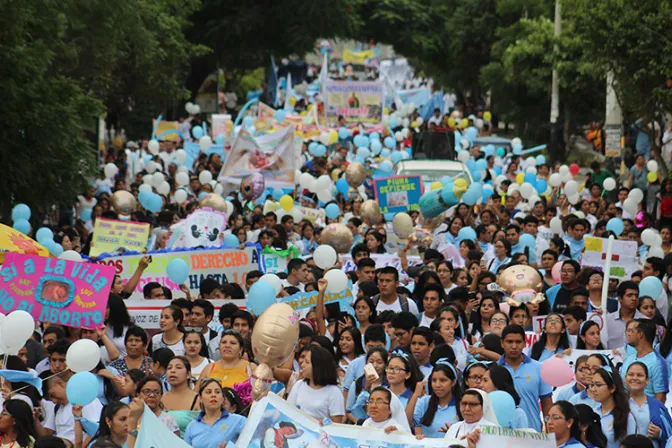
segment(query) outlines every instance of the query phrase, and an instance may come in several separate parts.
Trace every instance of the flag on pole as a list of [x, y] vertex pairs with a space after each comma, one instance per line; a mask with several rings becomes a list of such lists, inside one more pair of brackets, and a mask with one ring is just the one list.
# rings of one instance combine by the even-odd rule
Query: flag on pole
[[293, 91], [292, 86], [291, 73], [288, 73], [286, 89], [285, 93], [284, 106], [284, 110], [289, 111], [293, 110], [293, 107], [291, 105], [290, 100]]
[[271, 105], [275, 105], [277, 100], [278, 94], [277, 96], [278, 84], [277, 71], [273, 56], [271, 56], [271, 61], [269, 71], [270, 71], [269, 76], [267, 88], [268, 101]]

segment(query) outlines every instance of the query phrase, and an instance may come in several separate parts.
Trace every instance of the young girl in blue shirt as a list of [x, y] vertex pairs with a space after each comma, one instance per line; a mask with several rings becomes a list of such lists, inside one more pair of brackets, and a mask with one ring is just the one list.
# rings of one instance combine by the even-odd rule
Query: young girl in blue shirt
[[445, 359], [438, 359], [429, 378], [429, 395], [424, 395], [425, 382], [418, 383], [413, 397], [418, 397], [414, 409], [413, 420], [415, 435], [433, 438], [444, 438], [446, 430], [446, 423], [452, 424], [460, 420], [456, 405], [459, 401], [461, 391], [456, 368]]

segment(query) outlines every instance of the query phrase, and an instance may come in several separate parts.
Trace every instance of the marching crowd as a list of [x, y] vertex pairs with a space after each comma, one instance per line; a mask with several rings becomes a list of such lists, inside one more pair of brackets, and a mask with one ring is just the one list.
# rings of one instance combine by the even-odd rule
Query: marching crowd
[[[492, 155], [475, 145], [468, 149], [471, 160], [487, 159], [480, 181], [499, 192], [472, 205], [459, 203], [431, 225], [416, 211], [408, 212], [416, 228], [428, 230], [429, 238], [414, 238], [400, 248], [387, 243], [394, 230], [388, 221], [369, 225], [361, 215], [362, 195], [338, 194], [331, 203], [338, 205], [339, 216], [315, 223], [270, 211], [229, 191], [234, 208], [227, 231], [239, 240], [282, 251], [295, 247], [282, 278], [282, 295], [318, 291], [318, 306], [303, 312], [295, 354], [274, 370], [270, 390], [323, 424], [342, 423], [410, 434], [419, 438], [449, 438], [474, 447], [479, 441], [479, 428], [488, 425], [553, 433], [558, 447], [672, 447], [672, 419], [666, 403], [672, 362], [672, 323], [669, 318], [669, 272], [672, 261], [672, 237], [669, 178], [662, 182], [660, 210], [646, 210], [645, 199], [625, 204], [634, 188], [647, 195], [647, 160], [640, 154], [629, 176], [615, 188], [604, 188], [617, 177], [594, 162], [578, 193], [564, 191], [567, 180], [554, 186], [553, 175], [566, 176], [562, 165], [535, 164], [534, 177], [549, 183], [532, 201], [521, 196], [519, 176], [529, 174], [526, 160], [509, 148], [502, 154]], [[214, 279], [203, 280], [198, 297], [151, 282], [142, 287], [145, 299], [168, 299], [172, 303], [161, 311], [159, 332], [153, 335], [133, 323], [125, 304], [151, 260], [147, 255], [128, 284], [116, 277], [109, 299], [104, 328], [89, 330], [41, 323], [17, 356], [5, 356], [5, 369], [36, 372], [43, 380], [41, 390], [27, 382], [2, 381], [4, 405], [0, 418], [0, 448], [134, 447], [145, 404], [170, 431], [195, 448], [219, 448], [235, 444], [253, 404], [252, 386], [255, 357], [251, 342], [256, 316], [230, 302], [216, 309], [212, 299], [242, 299], [263, 273], [257, 270], [246, 273], [244, 284], [220, 284]], [[62, 248], [88, 254], [95, 218], [117, 218], [111, 194], [122, 189], [138, 195], [144, 170], [135, 163], [144, 160], [146, 141], [125, 150], [107, 152], [106, 159], [121, 168], [114, 179], [102, 177], [80, 197], [75, 208], [39, 216], [39, 224], [51, 226]], [[152, 223], [157, 248], [164, 248], [170, 226], [198, 207], [199, 194], [213, 192], [213, 184], [200, 182], [199, 173], [209, 170], [216, 179], [223, 160], [215, 155], [198, 158], [190, 169], [189, 200], [176, 203], [175, 165], [170, 162], [171, 142], [162, 142], [161, 154], [152, 158], [172, 186], [159, 213], [139, 209], [131, 214], [131, 220]], [[351, 313], [323, 306], [328, 281], [311, 256], [323, 238], [324, 226], [333, 222], [346, 224], [354, 239], [349, 251], [356, 269], [346, 273], [352, 282], [353, 301]], [[100, 385], [97, 398], [85, 407], [69, 404], [66, 392], [71, 375], [65, 358], [71, 343], [88, 338], [101, 345], [101, 362], [94, 370]], [[638, 269], [625, 279], [605, 279], [601, 270], [581, 265], [586, 236], [609, 237], [636, 243]], [[545, 300], [513, 304], [500, 289], [491, 287], [509, 266], [526, 265], [538, 270]], [[317, 176], [327, 174], [335, 181], [356, 158], [347, 145], [335, 144], [325, 157], [311, 157], [306, 143], [302, 171]], [[570, 357], [573, 350], [590, 351], [572, 362], [576, 380], [557, 389], [548, 384], [541, 363], [552, 358]], [[279, 427], [261, 446], [284, 446], [298, 428], [291, 424]], [[303, 207], [326, 208], [313, 192], [298, 187], [294, 194]], [[661, 244], [655, 251], [641, 241], [644, 230], [658, 228]], [[399, 255], [400, 266], [381, 266], [375, 261], [380, 254]], [[651, 297], [648, 276], [660, 280], [661, 294]], [[542, 330], [531, 341], [536, 316], [545, 316]], [[607, 304], [603, 304], [603, 282], [608, 282]], [[473, 237], [465, 237], [465, 228], [473, 229]], [[370, 197], [370, 178], [363, 183]], [[89, 208], [91, 221], [81, 219]]]

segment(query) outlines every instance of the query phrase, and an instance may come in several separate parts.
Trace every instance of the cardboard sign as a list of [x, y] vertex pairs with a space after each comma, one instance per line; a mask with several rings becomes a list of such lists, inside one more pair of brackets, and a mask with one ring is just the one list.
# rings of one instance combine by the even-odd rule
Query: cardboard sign
[[[156, 282], [173, 290], [179, 290], [179, 286], [169, 280], [166, 271], [168, 263], [175, 258], [183, 259], [189, 265], [189, 277], [186, 282], [193, 298], [198, 297], [201, 283], [205, 278], [213, 278], [220, 283], [236, 283], [244, 286], [247, 273], [253, 270], [259, 270], [259, 255], [255, 246], [251, 245], [243, 250], [235, 249], [224, 249], [192, 250], [158, 253], [151, 254], [152, 260], [131, 296], [131, 300], [144, 300], [143, 287], [150, 282]], [[124, 256], [109, 257], [98, 261], [99, 264], [113, 266], [116, 274], [120, 276], [125, 282], [129, 280], [137, 269], [142, 255], [128, 255]]]
[[384, 87], [383, 82], [375, 81], [327, 81], [325, 84], [325, 108], [328, 122], [332, 123], [336, 123], [339, 116], [343, 116], [347, 123], [378, 123], [382, 121], [383, 106], [384, 100]]
[[[170, 300], [142, 300], [126, 300], [125, 303], [131, 317], [137, 325], [145, 329], [159, 329], [160, 314], [162, 309], [170, 305]], [[219, 332], [223, 329], [217, 319], [219, 310], [225, 303], [233, 303], [243, 310], [245, 307], [245, 300], [240, 299], [238, 300], [209, 300], [215, 308], [215, 318], [210, 323], [209, 327]]]
[[286, 272], [287, 268], [288, 258], [282, 256], [278, 254], [262, 254], [262, 271], [266, 274], [276, 274], [280, 272]]
[[221, 246], [223, 238], [224, 232], [227, 226], [227, 215], [225, 213], [207, 208], [196, 210], [183, 220], [171, 226], [172, 235], [166, 247], [175, 248], [216, 247]]
[[[638, 251], [637, 242], [631, 241], [627, 241], [615, 240], [613, 245], [612, 254], [612, 262], [610, 268], [610, 278], [626, 279], [630, 279], [633, 272], [639, 269], [638, 258]], [[592, 267], [604, 270], [605, 265], [608, 239], [584, 236], [585, 246], [581, 262], [581, 267]]]
[[[282, 303], [288, 303], [296, 311], [315, 307], [317, 303], [318, 291], [307, 292], [300, 292], [290, 296], [284, 297], [281, 300]], [[325, 293], [324, 301], [325, 305], [332, 303], [338, 303], [341, 311], [351, 311], [351, 305], [354, 301], [351, 285], [346, 290], [340, 293]]]
[[392, 177], [374, 179], [374, 193], [375, 199], [378, 203], [383, 214], [388, 215], [416, 210], [419, 210], [419, 202], [424, 190], [422, 179], [420, 176], [396, 176]]
[[103, 325], [108, 298], [114, 275], [114, 268], [88, 263], [13, 253], [8, 253], [0, 273], [0, 307], [3, 313], [7, 314], [12, 311], [23, 310], [31, 314], [36, 321], [44, 322], [78, 328], [98, 328]]
[[142, 223], [130, 221], [121, 221], [102, 218], [98, 217], [95, 221], [93, 237], [90, 253], [90, 256], [95, 257], [103, 253], [114, 253], [120, 248], [138, 252], [142, 252], [146, 251], [150, 227], [149, 223]]
[[[545, 325], [546, 315], [539, 315], [532, 318], [532, 324], [534, 332], [539, 334], [542, 332]], [[602, 314], [592, 312], [587, 314], [588, 320], [592, 320], [596, 322], [599, 326], [600, 330], [602, 330], [604, 325], [604, 319]]]

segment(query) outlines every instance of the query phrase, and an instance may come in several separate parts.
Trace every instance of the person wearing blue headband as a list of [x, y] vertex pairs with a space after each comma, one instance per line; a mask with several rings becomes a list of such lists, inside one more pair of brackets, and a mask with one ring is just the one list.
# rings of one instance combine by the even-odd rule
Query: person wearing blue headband
[[456, 405], [459, 401], [461, 394], [459, 379], [456, 368], [446, 359], [442, 358], [436, 361], [433, 371], [429, 378], [429, 395], [425, 395], [425, 388], [427, 381], [419, 382], [413, 395], [417, 400], [413, 414], [414, 435], [432, 438], [444, 438], [448, 426], [459, 421], [458, 411]]
[[589, 387], [592, 397], [601, 405], [596, 409], [596, 413], [601, 417], [601, 423], [602, 429], [607, 439], [607, 448], [619, 448], [621, 440], [629, 434], [634, 434], [636, 431], [636, 422], [634, 417], [630, 412], [630, 405], [620, 376], [612, 370], [611, 366], [605, 366], [598, 369], [593, 375], [592, 382]]

